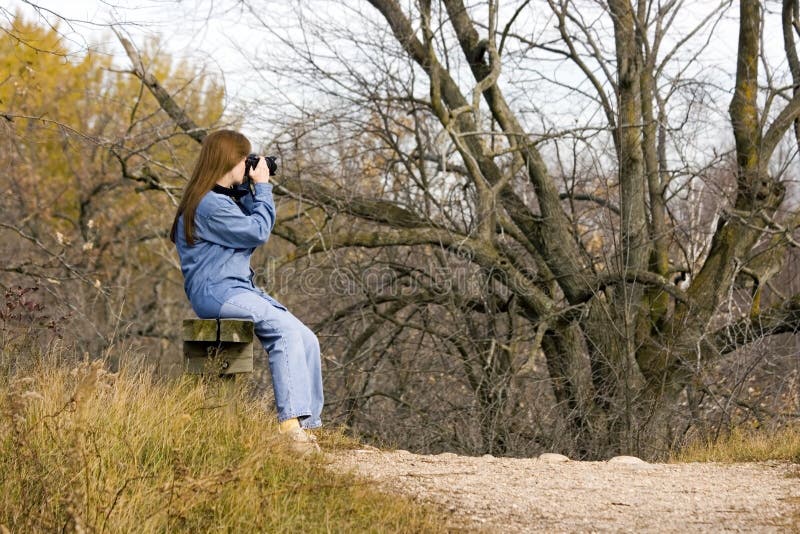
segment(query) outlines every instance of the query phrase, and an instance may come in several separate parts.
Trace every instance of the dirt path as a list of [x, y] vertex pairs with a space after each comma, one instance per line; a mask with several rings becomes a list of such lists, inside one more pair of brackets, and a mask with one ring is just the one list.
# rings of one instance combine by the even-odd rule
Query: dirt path
[[447, 519], [466, 528], [494, 532], [723, 532], [800, 532], [800, 466], [775, 463], [743, 464], [656, 464], [616, 462], [566, 462], [554, 455], [544, 455], [538, 459], [518, 459], [460, 456], [448, 453], [433, 456], [417, 455], [402, 451], [357, 450], [337, 453], [332, 466], [338, 470], [353, 470], [360, 475], [374, 479], [386, 490], [409, 495], [417, 500], [441, 505], [452, 515]]

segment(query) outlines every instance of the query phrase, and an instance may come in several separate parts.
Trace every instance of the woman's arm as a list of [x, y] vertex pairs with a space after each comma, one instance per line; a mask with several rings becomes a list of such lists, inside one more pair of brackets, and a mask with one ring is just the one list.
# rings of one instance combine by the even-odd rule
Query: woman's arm
[[196, 218], [196, 231], [198, 236], [207, 241], [233, 248], [254, 248], [266, 242], [274, 225], [276, 216], [271, 183], [263, 182], [255, 184], [255, 195], [249, 215], [244, 213], [236, 204], [226, 199], [217, 206], [209, 216]]
[[250, 214], [253, 212], [254, 195], [252, 194], [250, 189], [247, 183], [243, 183], [233, 187], [236, 189], [241, 191], [245, 191], [248, 193], [239, 199], [239, 203], [244, 209], [245, 213]]
[[270, 177], [270, 171], [265, 159], [260, 157], [257, 165], [251, 172], [252, 185], [246, 181], [235, 188], [247, 191], [248, 194], [244, 196], [240, 199], [240, 205], [244, 207], [247, 214], [252, 214], [254, 209], [255, 194], [251, 194], [251, 185], [254, 189], [260, 183], [269, 183]]

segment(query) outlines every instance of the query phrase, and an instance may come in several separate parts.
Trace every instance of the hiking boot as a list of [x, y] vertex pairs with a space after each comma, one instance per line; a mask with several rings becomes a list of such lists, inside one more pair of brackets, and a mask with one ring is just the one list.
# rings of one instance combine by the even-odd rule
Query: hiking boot
[[283, 442], [287, 449], [293, 453], [303, 456], [321, 453], [321, 450], [317, 442], [316, 437], [308, 433], [301, 428], [296, 427], [284, 432], [279, 432]]

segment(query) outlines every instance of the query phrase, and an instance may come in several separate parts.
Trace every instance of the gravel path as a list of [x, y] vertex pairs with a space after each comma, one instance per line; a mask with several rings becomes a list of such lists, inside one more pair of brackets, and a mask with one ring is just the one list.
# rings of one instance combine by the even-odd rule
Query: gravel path
[[576, 462], [557, 455], [544, 455], [537, 459], [521, 459], [460, 456], [448, 453], [433, 456], [417, 455], [404, 451], [353, 450], [334, 454], [332, 467], [338, 470], [350, 470], [377, 481], [385, 490], [409, 495], [418, 501], [438, 504], [450, 513], [449, 522], [467, 529], [495, 532], [800, 532], [800, 466], [780, 463], [734, 464], [649, 464], [627, 457], [608, 462]]

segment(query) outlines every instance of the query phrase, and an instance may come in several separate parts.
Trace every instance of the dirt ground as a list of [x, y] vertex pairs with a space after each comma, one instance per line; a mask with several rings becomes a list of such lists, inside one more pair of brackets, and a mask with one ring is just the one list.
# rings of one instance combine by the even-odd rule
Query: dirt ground
[[355, 473], [374, 480], [383, 490], [408, 495], [418, 501], [439, 505], [454, 530], [504, 532], [800, 532], [800, 466], [782, 463], [723, 464], [704, 463], [674, 464], [650, 464], [628, 457], [605, 462], [578, 462], [554, 455], [544, 455], [535, 459], [496, 458], [491, 456], [469, 457], [448, 453], [432, 456], [412, 454], [406, 451], [382, 451], [371, 449], [339, 452], [331, 456], [332, 468]]

